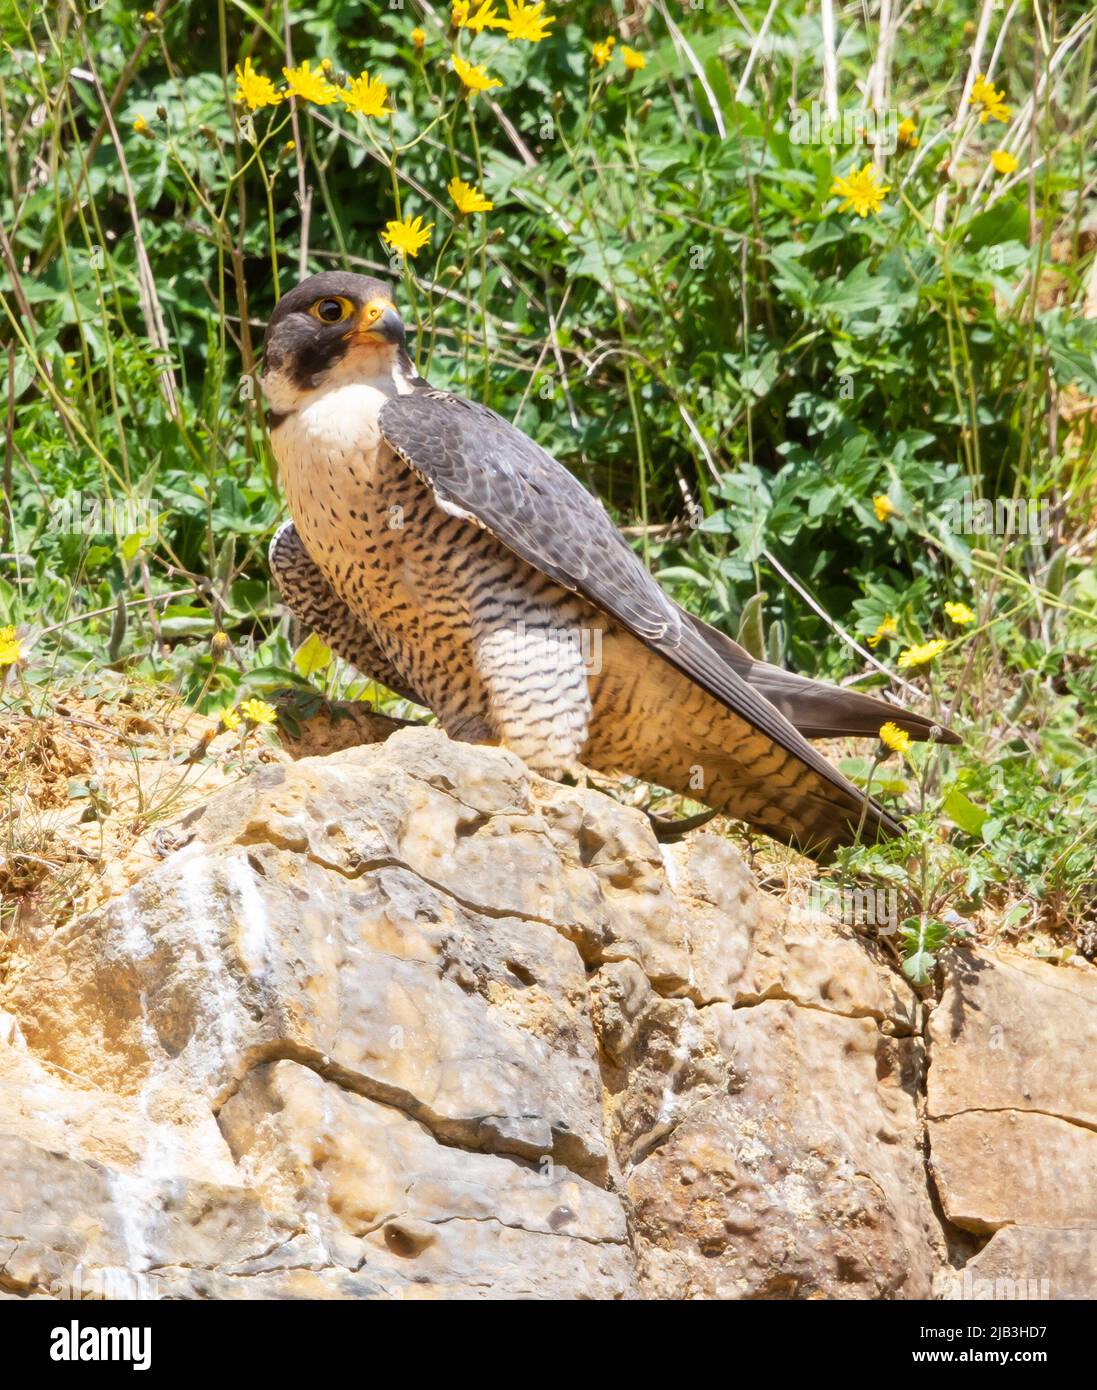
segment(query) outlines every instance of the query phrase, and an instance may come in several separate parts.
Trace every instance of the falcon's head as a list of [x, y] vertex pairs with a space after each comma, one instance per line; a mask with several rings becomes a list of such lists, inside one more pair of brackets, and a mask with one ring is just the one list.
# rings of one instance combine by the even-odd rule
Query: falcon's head
[[393, 303], [391, 287], [381, 280], [336, 270], [307, 278], [280, 299], [268, 324], [264, 342], [262, 388], [273, 412], [283, 416], [299, 409], [328, 387], [356, 382], [374, 382], [386, 378], [397, 381], [414, 379], [415, 373], [405, 349], [405, 326]]

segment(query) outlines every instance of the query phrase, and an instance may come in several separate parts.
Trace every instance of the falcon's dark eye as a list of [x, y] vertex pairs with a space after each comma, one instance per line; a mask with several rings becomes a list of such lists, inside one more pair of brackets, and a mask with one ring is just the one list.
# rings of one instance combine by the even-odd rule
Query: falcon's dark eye
[[348, 317], [353, 311], [353, 307], [348, 299], [341, 297], [331, 297], [319, 300], [310, 307], [309, 312], [312, 316], [327, 324], [339, 323]]

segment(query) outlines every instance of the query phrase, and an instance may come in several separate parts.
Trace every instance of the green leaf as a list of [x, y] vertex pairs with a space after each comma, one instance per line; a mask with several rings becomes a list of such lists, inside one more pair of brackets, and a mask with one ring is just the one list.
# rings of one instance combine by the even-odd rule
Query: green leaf
[[315, 633], [310, 635], [302, 645], [298, 647], [293, 657], [294, 665], [301, 676], [307, 679], [324, 670], [331, 664], [332, 652]]
[[957, 787], [953, 786], [944, 798], [943, 809], [945, 813], [953, 823], [966, 833], [976, 838], [980, 838], [989, 813], [974, 803]]
[[902, 967], [904, 975], [915, 985], [923, 986], [929, 983], [929, 973], [934, 967], [936, 963], [936, 958], [930, 951], [916, 951], [904, 961]]
[[763, 608], [767, 595], [763, 592], [752, 595], [743, 607], [740, 618], [737, 640], [755, 659], [761, 661], [765, 661], [765, 644], [763, 614]]
[[1053, 595], [1058, 596], [1062, 594], [1069, 553], [1067, 545], [1063, 545], [1056, 550], [1049, 564], [1045, 581], [1045, 589]]
[[1010, 242], [1018, 242], [1026, 246], [1029, 239], [1029, 220], [1026, 205], [1010, 195], [999, 199], [989, 210], [971, 219], [963, 230], [966, 238], [966, 245], [976, 248]]
[[121, 552], [127, 562], [132, 561], [147, 538], [147, 532], [135, 532], [124, 537], [121, 542]]
[[885, 278], [873, 276], [870, 271], [868, 261], [862, 261], [845, 277], [833, 277], [818, 301], [819, 308], [846, 318], [857, 312], [880, 305], [892, 289], [891, 282]]
[[169, 640], [178, 640], [185, 637], [212, 635], [215, 628], [214, 620], [208, 610], [194, 605], [171, 605], [164, 609], [160, 624], [162, 635]]

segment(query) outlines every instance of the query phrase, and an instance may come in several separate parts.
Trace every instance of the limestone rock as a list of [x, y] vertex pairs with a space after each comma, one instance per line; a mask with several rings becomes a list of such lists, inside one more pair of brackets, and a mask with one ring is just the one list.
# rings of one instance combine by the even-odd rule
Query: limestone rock
[[946, 1213], [955, 1224], [974, 1232], [991, 1232], [1015, 1222], [1033, 1225], [1067, 1226], [1085, 1220], [1097, 1224], [1097, 1190], [1093, 1181], [1097, 1168], [1097, 1133], [1051, 1116], [1009, 1110], [998, 1112], [971, 1111], [932, 1122], [931, 1165]]
[[997, 1301], [1020, 1299], [1042, 1300], [1091, 1299], [1097, 1284], [1097, 1228], [1091, 1226], [1053, 1228], [1019, 1225], [1006, 1227], [996, 1233], [986, 1246], [959, 1271], [952, 1271], [938, 1282], [937, 1295], [948, 1299]]
[[1097, 1052], [1097, 971], [1058, 968], [1011, 952], [957, 951], [948, 957], [945, 991], [929, 1022], [934, 1061], [928, 1077], [929, 1111], [934, 1117], [956, 1114], [970, 1108], [1036, 1112], [1097, 1129], [1097, 1069], [1092, 1062]]
[[920, 1042], [888, 1038], [868, 1018], [846, 1018], [781, 1000], [726, 1014], [724, 1048], [732, 1058], [730, 1094], [674, 1087], [671, 1069], [658, 1118], [668, 1137], [647, 1147], [629, 1173], [627, 1189], [635, 1206], [645, 1292], [658, 1297], [785, 1297], [926, 1298], [945, 1249], [925, 1188], [915, 1093], [921, 1062]]
[[[57, 930], [14, 941], [0, 1002], [0, 1296], [116, 1296], [206, 1298], [919, 1298], [948, 1292], [967, 1258], [984, 1282], [1021, 1254], [1069, 1297], [1093, 1280], [1090, 1198], [1076, 1179], [1094, 1140], [1092, 1079], [1058, 1077], [1039, 1040], [1055, 1027], [1084, 1036], [1091, 979], [972, 955], [954, 966], [928, 1034], [931, 1169], [948, 1221], [941, 1221], [926, 1163], [923, 1006], [880, 948], [845, 926], [762, 896], [732, 845], [707, 831], [671, 847], [656, 844], [646, 818], [595, 791], [550, 785], [505, 751], [453, 744], [437, 729], [405, 728], [379, 744], [268, 764], [163, 830], [149, 867], [118, 896]], [[988, 1059], [995, 1021], [1006, 1020], [1007, 1056]], [[1072, 1175], [1049, 1196], [1049, 1174]]]
[[392, 1292], [406, 1284], [412, 1269], [415, 1281], [437, 1297], [496, 1287], [513, 1297], [528, 1297], [549, 1289], [564, 1297], [603, 1298], [620, 1296], [631, 1284], [631, 1260], [623, 1208], [611, 1193], [557, 1165], [536, 1166], [492, 1153], [478, 1153], [439, 1143], [427, 1129], [399, 1109], [334, 1086], [298, 1063], [284, 1061], [252, 1070], [221, 1112], [221, 1126], [233, 1155], [250, 1180], [298, 1214], [344, 1269], [353, 1270], [364, 1262], [371, 1279]]
[[957, 951], [947, 958], [945, 990], [929, 1022], [930, 1058], [927, 1087], [931, 1168], [946, 1215], [961, 1228], [983, 1234], [1014, 1225], [1061, 1228], [1097, 1227], [1097, 1071], [1092, 1063], [1097, 1047], [1097, 972], [1058, 968], [1008, 952]]

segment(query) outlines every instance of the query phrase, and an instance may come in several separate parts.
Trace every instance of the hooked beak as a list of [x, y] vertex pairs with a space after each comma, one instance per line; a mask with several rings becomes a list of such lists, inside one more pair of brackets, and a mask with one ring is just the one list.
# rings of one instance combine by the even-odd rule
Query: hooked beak
[[405, 337], [404, 325], [395, 307], [389, 299], [377, 297], [367, 302], [360, 312], [354, 327], [346, 336], [352, 342], [375, 342], [379, 339], [391, 345], [403, 345]]

